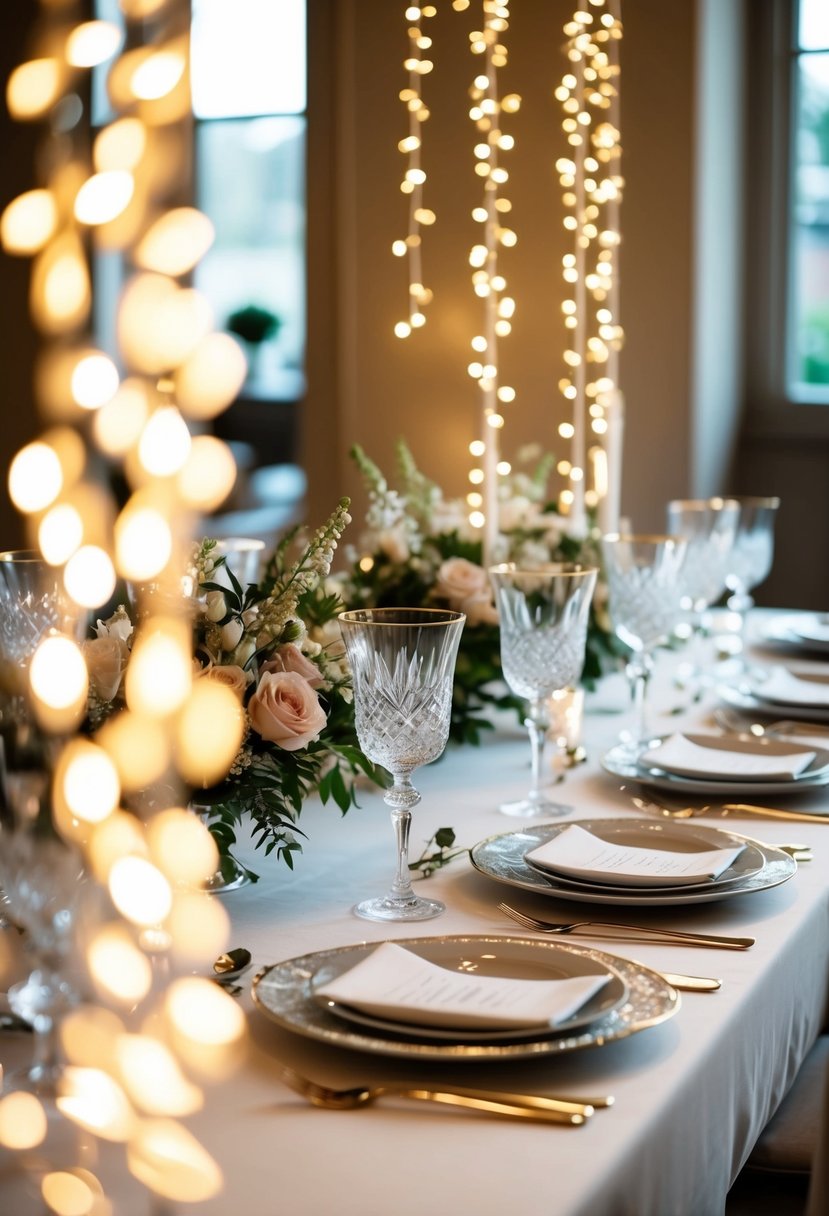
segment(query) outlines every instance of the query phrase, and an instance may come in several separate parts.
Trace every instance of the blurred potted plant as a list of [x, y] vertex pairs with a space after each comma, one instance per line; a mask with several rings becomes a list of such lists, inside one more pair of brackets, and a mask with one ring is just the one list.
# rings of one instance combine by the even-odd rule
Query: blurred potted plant
[[248, 351], [249, 373], [252, 378], [258, 375], [262, 349], [265, 343], [277, 336], [282, 325], [281, 318], [269, 310], [256, 304], [250, 304], [231, 313], [227, 319], [226, 326], [227, 330], [241, 339]]

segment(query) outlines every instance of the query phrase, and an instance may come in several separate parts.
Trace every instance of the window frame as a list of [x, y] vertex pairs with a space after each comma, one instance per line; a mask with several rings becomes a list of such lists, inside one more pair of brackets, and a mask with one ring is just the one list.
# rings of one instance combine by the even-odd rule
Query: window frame
[[780, 437], [829, 439], [829, 392], [815, 385], [816, 392], [790, 393], [787, 337], [793, 322], [794, 260], [791, 256], [794, 227], [792, 187], [796, 162], [795, 124], [798, 111], [797, 58], [798, 0], [771, 0], [765, 5], [752, 5], [746, 40], [748, 92], [745, 172], [748, 186], [745, 205], [746, 259], [745, 359], [749, 433]]

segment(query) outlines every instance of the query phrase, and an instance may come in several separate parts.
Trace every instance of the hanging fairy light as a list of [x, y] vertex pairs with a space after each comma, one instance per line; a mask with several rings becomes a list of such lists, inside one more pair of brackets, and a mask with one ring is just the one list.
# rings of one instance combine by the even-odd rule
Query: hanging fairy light
[[[618, 388], [618, 355], [624, 340], [619, 319], [618, 249], [620, 244], [619, 209], [624, 183], [620, 172], [619, 91], [618, 45], [623, 33], [616, 0], [591, 0], [590, 12], [579, 8], [565, 26], [567, 70], [554, 93], [564, 112], [562, 126], [570, 151], [556, 161], [565, 212], [562, 224], [572, 240], [572, 251], [563, 256], [562, 275], [566, 292], [561, 308], [568, 337], [559, 389], [572, 411], [572, 422], [559, 426], [559, 434], [571, 440], [567, 487], [560, 500], [568, 508], [572, 533], [583, 536], [587, 526], [586, 506], [599, 504], [604, 530], [611, 530], [618, 518], [618, 496], [621, 471], [622, 403]], [[602, 438], [605, 457], [592, 491], [586, 485], [588, 425], [594, 437]]]
[[433, 39], [423, 30], [423, 22], [435, 16], [435, 5], [407, 5], [405, 11], [409, 47], [404, 67], [408, 73], [408, 85], [398, 94], [408, 114], [408, 134], [398, 142], [398, 149], [405, 158], [405, 168], [399, 189], [409, 199], [407, 237], [393, 241], [392, 250], [394, 256], [407, 259], [408, 275], [408, 306], [406, 319], [397, 322], [393, 330], [398, 338], [405, 338], [426, 323], [425, 307], [431, 302], [432, 292], [424, 285], [422, 266], [422, 229], [435, 223], [435, 212], [424, 205], [424, 188], [426, 173], [422, 166], [423, 125], [431, 115], [421, 95], [421, 79], [432, 71], [433, 64], [429, 54]]
[[[502, 117], [517, 113], [522, 99], [515, 93], [500, 97], [498, 72], [507, 65], [507, 49], [502, 40], [509, 27], [509, 0], [482, 0], [483, 28], [469, 34], [471, 52], [484, 61], [469, 90], [471, 101], [469, 115], [475, 130], [475, 172], [483, 184], [483, 202], [472, 211], [472, 219], [482, 227], [481, 237], [469, 251], [474, 294], [484, 302], [483, 330], [470, 341], [473, 353], [467, 372], [478, 382], [480, 399], [479, 437], [470, 446], [470, 453], [476, 461], [468, 475], [472, 488], [467, 496], [470, 524], [483, 530], [484, 565], [493, 560], [498, 536], [499, 433], [504, 424], [503, 406], [514, 401], [516, 394], [512, 386], [500, 384], [498, 343], [511, 332], [515, 301], [507, 292], [507, 282], [499, 263], [500, 249], [514, 247], [518, 239], [508, 220], [512, 205], [503, 192], [510, 176], [500, 157], [513, 149], [514, 137], [502, 129]], [[454, 3], [455, 10], [464, 11], [466, 4]]]

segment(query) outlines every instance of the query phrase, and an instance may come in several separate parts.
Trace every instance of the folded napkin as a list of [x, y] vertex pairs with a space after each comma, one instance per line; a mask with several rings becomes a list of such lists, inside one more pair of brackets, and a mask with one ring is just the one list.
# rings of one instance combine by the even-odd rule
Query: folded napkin
[[752, 693], [764, 700], [796, 706], [811, 706], [829, 708], [829, 681], [817, 679], [802, 678], [797, 676], [784, 666], [772, 667], [766, 678], [752, 682]]
[[468, 1028], [511, 1028], [555, 1026], [573, 1014], [609, 980], [609, 974], [585, 975], [562, 980], [527, 980], [484, 976], [448, 970], [390, 942], [385, 942], [349, 970], [315, 990], [315, 996], [338, 1001], [379, 1017], [414, 1025]]
[[732, 751], [724, 748], [706, 746], [695, 742], [681, 734], [675, 734], [640, 756], [640, 765], [658, 768], [670, 773], [692, 777], [762, 780], [791, 780], [805, 770], [815, 758], [815, 751], [802, 750], [779, 755], [759, 744]]
[[693, 884], [715, 879], [729, 867], [744, 849], [744, 845], [707, 851], [681, 852], [636, 847], [601, 839], [575, 824], [565, 829], [548, 842], [526, 854], [525, 858], [537, 866], [552, 872], [609, 884], [644, 887]]

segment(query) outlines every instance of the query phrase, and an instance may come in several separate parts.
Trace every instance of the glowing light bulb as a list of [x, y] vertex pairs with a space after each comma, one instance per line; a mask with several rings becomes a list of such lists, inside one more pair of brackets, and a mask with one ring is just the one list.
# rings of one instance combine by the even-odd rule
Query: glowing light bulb
[[44, 189], [35, 189], [20, 195], [9, 203], [0, 217], [0, 240], [5, 251], [11, 254], [29, 255], [41, 249], [53, 235], [57, 226], [58, 214], [55, 199], [51, 191]]
[[63, 473], [58, 456], [52, 447], [40, 441], [36, 441], [23, 447], [12, 460], [8, 476], [8, 490], [13, 503], [21, 512], [28, 513], [41, 511], [55, 501], [63, 486]]
[[174, 475], [184, 466], [190, 451], [191, 439], [189, 431], [178, 409], [172, 405], [159, 408], [152, 414], [143, 430], [138, 447], [139, 458], [142, 465], [150, 475], [162, 477]]
[[93, 20], [77, 26], [70, 34], [66, 46], [66, 54], [67, 62], [76, 67], [92, 67], [104, 63], [116, 53], [122, 43], [122, 33], [118, 26], [111, 22], [100, 20]]
[[118, 388], [120, 382], [118, 372], [112, 360], [100, 352], [95, 352], [82, 357], [75, 366], [71, 379], [71, 389], [74, 400], [83, 409], [96, 410], [112, 399]]
[[74, 210], [76, 219], [81, 223], [92, 226], [108, 223], [123, 212], [132, 198], [134, 190], [134, 180], [131, 173], [122, 169], [114, 169], [96, 173], [86, 181], [79, 191], [75, 201]]
[[59, 504], [50, 509], [40, 522], [38, 529], [38, 543], [45, 560], [51, 565], [62, 566], [83, 542], [83, 522], [76, 508], [68, 504]]
[[155, 577], [165, 568], [171, 557], [173, 542], [172, 532], [168, 521], [161, 512], [150, 506], [132, 506], [128, 504], [115, 523], [116, 562], [118, 570], [123, 577], [138, 582], [147, 581]]
[[112, 561], [105, 550], [95, 545], [83, 545], [69, 558], [64, 571], [64, 585], [71, 598], [82, 607], [95, 608], [104, 605], [113, 595], [116, 583], [116, 574]]

